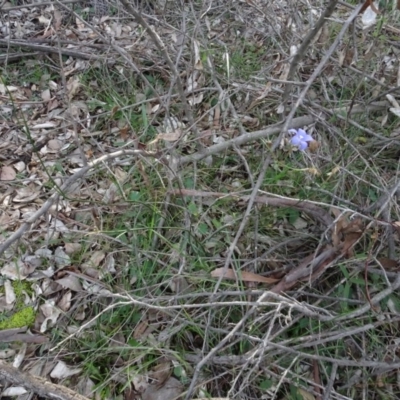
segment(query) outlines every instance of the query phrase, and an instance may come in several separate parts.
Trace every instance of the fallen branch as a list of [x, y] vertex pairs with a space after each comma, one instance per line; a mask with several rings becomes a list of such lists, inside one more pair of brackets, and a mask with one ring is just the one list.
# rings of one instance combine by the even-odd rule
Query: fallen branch
[[[289, 198], [266, 196], [257, 196], [255, 199], [255, 203], [278, 207], [290, 207], [302, 211], [315, 218], [325, 225], [327, 228], [332, 225], [334, 221], [330, 214], [322, 208], [306, 200], [293, 199]], [[201, 191], [190, 189], [177, 189], [168, 191], [169, 194], [185, 196], [203, 197], [224, 198], [231, 197], [238, 200], [247, 202], [250, 196], [241, 196], [233, 193], [229, 194], [220, 192], [213, 192]]]
[[[235, 146], [240, 146], [250, 142], [269, 137], [278, 134], [282, 131], [282, 123], [278, 123], [261, 130], [250, 132], [244, 135], [241, 135], [232, 139], [206, 148], [201, 151], [185, 156], [179, 157], [176, 161], [178, 165], [184, 165], [191, 162], [199, 161], [211, 155], [217, 154]], [[351, 115], [356, 114], [363, 113], [367, 111], [387, 110], [390, 104], [386, 101], [379, 101], [381, 102], [372, 103], [366, 106], [358, 105], [350, 110], [349, 107], [342, 107], [331, 110], [332, 114], [350, 113]], [[292, 121], [289, 127], [293, 129], [302, 128], [318, 121], [317, 117], [309, 115], [304, 116], [292, 119]]]
[[21, 41], [9, 39], [0, 39], [0, 43], [8, 47], [22, 47], [27, 48], [43, 53], [60, 54], [87, 60], [109, 61], [113, 60], [102, 56], [98, 56], [94, 54], [90, 54], [81, 52], [74, 50], [56, 47], [46, 46], [28, 42], [29, 41]]
[[90, 400], [87, 398], [64, 386], [50, 382], [43, 378], [26, 373], [25, 373], [10, 365], [1, 361], [0, 362], [0, 377], [4, 379], [9, 383], [16, 385], [25, 387], [29, 391], [33, 392], [44, 398], [60, 400]]
[[[7, 5], [7, 3], [2, 6], [0, 6], [0, 10], [3, 12], [9, 12], [14, 10], [25, 9], [32, 7], [39, 7], [43, 6], [54, 5], [54, 1], [46, 1], [44, 2], [38, 3], [34, 2], [30, 4], [26, 4], [17, 6], [11, 6]], [[70, 4], [77, 3], [81, 2], [81, 0], [62, 0], [61, 2], [64, 4]]]

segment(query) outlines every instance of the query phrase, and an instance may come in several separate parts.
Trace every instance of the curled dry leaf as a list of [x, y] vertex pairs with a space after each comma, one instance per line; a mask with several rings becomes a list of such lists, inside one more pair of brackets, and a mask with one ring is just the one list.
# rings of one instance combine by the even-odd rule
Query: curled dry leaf
[[64, 379], [71, 376], [75, 375], [81, 372], [82, 370], [81, 368], [77, 368], [73, 369], [68, 367], [63, 361], [59, 361], [55, 367], [50, 374], [51, 378], [56, 379]]
[[363, 29], [366, 29], [372, 26], [376, 23], [378, 11], [378, 4], [371, 1], [369, 6], [366, 9], [362, 16], [362, 19]]
[[229, 268], [224, 271], [224, 268], [217, 268], [211, 272], [211, 276], [215, 278], [222, 277], [226, 279], [236, 280], [238, 279], [242, 281], [248, 282], [269, 283], [277, 283], [280, 279], [264, 277], [260, 275], [245, 271], [241, 271], [237, 272]]
[[25, 343], [23, 343], [19, 350], [18, 354], [15, 357], [13, 363], [13, 367], [18, 368], [20, 367], [25, 357], [26, 352], [27, 348], [27, 344]]
[[200, 49], [199, 44], [197, 40], [193, 40], [194, 54], [195, 54], [194, 61], [194, 68], [197, 70], [203, 70], [203, 67], [200, 54]]
[[39, 190], [36, 190], [29, 187], [25, 187], [17, 190], [17, 194], [13, 199], [14, 202], [23, 203], [30, 203], [37, 198], [40, 194]]
[[12, 286], [10, 281], [8, 280], [7, 279], [4, 283], [4, 285], [6, 304], [8, 304], [9, 305], [14, 303], [16, 299], [16, 297], [14, 289]]
[[48, 322], [52, 322], [54, 325], [57, 320], [61, 312], [57, 307], [55, 307], [54, 301], [50, 300], [49, 301], [45, 301], [47, 302], [41, 306], [40, 305], [40, 310], [41, 310], [45, 318], [40, 328], [40, 332], [43, 333], [47, 330]]

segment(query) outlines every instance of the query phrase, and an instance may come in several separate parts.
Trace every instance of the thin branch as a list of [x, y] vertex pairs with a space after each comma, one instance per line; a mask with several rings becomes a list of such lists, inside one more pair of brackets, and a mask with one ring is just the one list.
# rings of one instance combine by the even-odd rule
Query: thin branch
[[[262, 138], [266, 138], [279, 133], [283, 124], [279, 123], [260, 130], [251, 132], [212, 146], [206, 148], [200, 152], [197, 152], [190, 155], [180, 157], [175, 161], [179, 165], [184, 165], [191, 162], [199, 161], [207, 156], [220, 153], [232, 147], [244, 145], [245, 144]], [[355, 114], [363, 113], [369, 111], [385, 110], [389, 107], [389, 103], [385, 101], [381, 101], [367, 106], [359, 105], [353, 107], [350, 113]], [[318, 121], [317, 116], [308, 115], [296, 118], [293, 118], [291, 124], [286, 128], [300, 128]], [[350, 111], [348, 107], [340, 107], [329, 111], [333, 114], [340, 116], [340, 113], [346, 113]]]
[[[3, 7], [0, 7], [1, 12], [10, 12], [10, 11], [33, 7], [39, 7], [43, 6], [54, 5], [54, 1], [48, 1], [50, 2], [46, 2], [36, 3], [34, 2], [30, 4], [26, 4], [18, 6], [13, 6], [3, 5]], [[82, 1], [80, 0], [62, 0], [61, 3], [66, 4], [79, 3]]]
[[94, 54], [90, 54], [81, 52], [74, 50], [62, 48], [59, 48], [31, 43], [27, 41], [22, 41], [10, 39], [0, 39], [0, 44], [4, 44], [4, 45], [16, 47], [16, 46], [28, 48], [39, 52], [46, 53], [57, 54], [61, 53], [63, 55], [89, 60], [107, 61], [111, 61], [113, 59], [102, 56], [98, 56]]

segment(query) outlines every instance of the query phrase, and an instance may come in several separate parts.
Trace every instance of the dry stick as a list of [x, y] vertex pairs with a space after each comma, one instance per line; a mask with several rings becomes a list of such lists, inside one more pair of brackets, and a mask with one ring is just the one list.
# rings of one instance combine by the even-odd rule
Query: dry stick
[[344, 321], [353, 319], [359, 317], [367, 312], [371, 309], [371, 305], [374, 306], [400, 288], [400, 274], [398, 274], [396, 279], [394, 283], [388, 288], [380, 292], [373, 297], [370, 302], [367, 303], [363, 306], [345, 315], [331, 319], [334, 321]]
[[[194, 153], [190, 155], [180, 157], [175, 161], [179, 165], [183, 165], [191, 162], [198, 161], [208, 156], [220, 153], [234, 146], [240, 146], [252, 141], [272, 136], [272, 135], [280, 133], [282, 124], [278, 123], [261, 130], [251, 132], [212, 146], [205, 148], [203, 151]], [[381, 101], [367, 106], [356, 106], [351, 110], [351, 114], [355, 114], [362, 113], [369, 110], [375, 111], [389, 108], [389, 103], [385, 101]], [[292, 119], [291, 124], [287, 127], [292, 128], [299, 128], [317, 121], [317, 117], [309, 115], [304, 116]], [[331, 110], [331, 112], [336, 114], [345, 113], [348, 111], [348, 107], [342, 107]]]
[[0, 65], [10, 62], [16, 61], [30, 57], [34, 57], [39, 55], [40, 54], [39, 52], [25, 53], [17, 53], [9, 54], [8, 51], [6, 55], [0, 55]]
[[31, 226], [34, 223], [47, 212], [50, 208], [59, 198], [73, 183], [82, 178], [91, 169], [101, 163], [114, 158], [125, 155], [140, 155], [150, 157], [158, 157], [155, 153], [146, 152], [141, 150], [121, 150], [98, 158], [88, 163], [88, 166], [82, 168], [68, 178], [60, 188], [59, 192], [55, 192], [42, 206], [38, 211], [37, 211], [21, 225], [19, 229], [0, 245], [0, 255], [25, 233]]
[[[271, 153], [277, 149], [284, 134], [288, 129], [297, 110], [303, 101], [309, 89], [314, 81], [319, 75], [340, 42], [349, 26], [358, 14], [359, 10], [362, 6], [362, 3], [353, 11], [343, 26], [337, 37], [311, 76], [308, 80], [306, 85], [302, 91], [287, 118], [282, 128], [279, 136], [272, 145]], [[259, 176], [250, 198], [245, 214], [233, 241], [227, 253], [224, 269], [227, 270], [232, 258], [233, 253], [237, 243], [246, 225], [252, 209], [257, 193], [261, 186], [266, 172], [270, 163], [271, 155], [268, 155], [263, 165]], [[194, 371], [189, 388], [186, 395], [185, 399], [189, 400], [193, 392], [201, 370], [207, 362], [218, 350], [222, 348], [222, 342], [210, 351], [197, 365]], [[218, 290], [223, 278], [222, 274], [215, 286], [214, 293]], [[254, 307], [241, 319], [243, 320], [247, 319], [249, 314], [254, 313]], [[241, 325], [241, 321], [234, 328], [236, 331]]]
[[89, 400], [88, 398], [64, 386], [52, 383], [44, 378], [25, 373], [6, 363], [1, 361], [0, 364], [0, 377], [13, 384], [14, 385], [22, 386], [42, 397], [58, 400]]
[[388, 206], [389, 203], [393, 197], [394, 196], [400, 196], [400, 180], [396, 182], [396, 183], [388, 192], [382, 196], [373, 204], [365, 210], [364, 211], [368, 213], [370, 213], [374, 211], [378, 208], [379, 208], [378, 212], [376, 213], [375, 218], [378, 218], [384, 211]]
[[60, 50], [63, 55], [89, 60], [110, 61], [112, 60], [105, 57], [85, 53], [69, 49], [62, 48], [60, 49], [49, 46], [41, 45], [33, 43], [26, 41], [21, 41], [9, 39], [0, 39], [0, 44], [4, 44], [8, 46], [17, 46], [29, 48], [40, 52], [45, 53], [59, 54]]
[[[252, 306], [252, 311], [259, 307], [276, 307], [278, 301], [281, 308], [284, 306], [297, 311], [303, 315], [323, 321], [331, 321], [334, 317], [325, 312], [326, 316], [311, 310], [306, 305], [296, 302], [291, 302], [291, 300], [277, 294], [267, 292], [263, 292], [258, 300], [254, 302], [244, 301], [214, 301], [198, 303], [185, 303], [167, 306], [162, 306], [152, 303], [154, 299], [143, 299], [143, 297], [134, 297], [128, 294], [124, 295], [107, 291], [97, 293], [101, 296], [114, 298], [119, 300], [119, 302], [114, 302], [102, 310], [94, 317], [80, 326], [78, 330], [59, 342], [52, 348], [48, 351], [52, 352], [60, 347], [66, 342], [82, 332], [85, 329], [93, 324], [102, 315], [118, 307], [125, 306], [136, 306], [164, 312], [164, 313], [173, 310], [208, 309], [222, 308], [228, 306]], [[238, 326], [234, 330], [229, 332], [228, 337], [224, 339], [221, 346], [234, 336], [241, 325], [242, 321], [240, 321]], [[276, 301], [263, 301], [266, 294], [270, 298], [272, 298]], [[164, 299], [155, 299], [161, 302]], [[253, 341], [258, 339], [252, 336]], [[209, 297], [209, 293], [205, 294]]]
[[[10, 6], [12, 7], [6, 6], [0, 7], [1, 12], [9, 12], [13, 10], [24, 9], [22, 8], [38, 7], [43, 6], [54, 5], [53, 1], [49, 2], [33, 3], [19, 6]], [[61, 0], [61, 3], [65, 4], [69, 4], [81, 2], [83, 0]]]
[[333, 363], [331, 372], [330, 377], [328, 383], [325, 388], [324, 393], [323, 400], [328, 400], [332, 398], [331, 394], [333, 386], [333, 384], [336, 378], [336, 376], [338, 365], [335, 363]]
[[[306, 200], [302, 200], [283, 197], [263, 196], [258, 196], [254, 199], [256, 203], [277, 207], [291, 207], [302, 211], [314, 217], [327, 227], [329, 227], [334, 221], [330, 214], [322, 208], [313, 203]], [[228, 194], [220, 192], [216, 192], [200, 191], [192, 189], [173, 189], [168, 191], [168, 194], [195, 197], [203, 197], [224, 198], [233, 197], [234, 199], [247, 202], [249, 200], [249, 196], [243, 196], [233, 193]]]

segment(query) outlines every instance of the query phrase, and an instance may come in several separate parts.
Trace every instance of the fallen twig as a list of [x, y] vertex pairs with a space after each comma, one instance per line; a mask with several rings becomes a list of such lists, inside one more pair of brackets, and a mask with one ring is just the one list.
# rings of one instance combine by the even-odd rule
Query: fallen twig
[[89, 60], [108, 61], [112, 61], [112, 59], [105, 57], [92, 54], [85, 53], [74, 50], [54, 47], [42, 45], [37, 44], [26, 41], [22, 41], [10, 39], [0, 39], [0, 44], [13, 47], [23, 47], [31, 49], [39, 52], [46, 53], [57, 54], [61, 53], [63, 55]]
[[41, 377], [36, 376], [23, 372], [12, 366], [4, 362], [0, 361], [0, 376], [8, 382], [14, 385], [22, 386], [44, 398], [60, 400], [89, 400], [87, 397], [83, 396], [68, 388], [59, 384], [55, 384]]
[[[263, 204], [276, 207], [291, 207], [300, 210], [317, 219], [327, 227], [331, 226], [334, 220], [326, 210], [306, 200], [293, 199], [289, 198], [266, 196], [257, 196], [255, 199], [255, 203]], [[190, 189], [177, 189], [175, 190], [170, 190], [168, 193], [175, 195], [187, 196], [202, 197], [224, 198], [231, 197], [238, 200], [247, 202], [249, 200], [249, 196], [243, 196], [232, 193], [229, 194], [220, 192], [213, 192], [201, 191]]]

